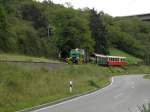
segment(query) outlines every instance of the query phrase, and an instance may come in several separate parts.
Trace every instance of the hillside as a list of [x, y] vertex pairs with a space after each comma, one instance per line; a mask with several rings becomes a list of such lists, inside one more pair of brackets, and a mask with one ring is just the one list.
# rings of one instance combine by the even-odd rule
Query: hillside
[[77, 10], [70, 7], [67, 8], [62, 5], [55, 4], [51, 1], [37, 2], [30, 0], [25, 1], [15, 0], [14, 1], [10, 0], [2, 0], [2, 3], [0, 5], [0, 37], [1, 35], [0, 44], [0, 53], [16, 54], [27, 55], [39, 57], [57, 58], [59, 52], [63, 58], [69, 57], [68, 56], [70, 49], [77, 48], [84, 48], [91, 52], [96, 52], [102, 54], [109, 54], [109, 48], [117, 48], [139, 58], [143, 58], [147, 63], [149, 59], [149, 50], [150, 46], [149, 42], [150, 38], [150, 23], [141, 21], [137, 18], [128, 19], [120, 18], [114, 18], [102, 12], [97, 12], [96, 10], [92, 9]]
[[137, 63], [142, 61], [142, 60], [136, 57], [134, 57], [134, 56], [127, 53], [123, 51], [116, 49], [112, 48], [111, 50], [110, 48], [110, 55], [117, 56], [123, 56], [127, 57], [127, 60], [128, 64], [137, 64]]

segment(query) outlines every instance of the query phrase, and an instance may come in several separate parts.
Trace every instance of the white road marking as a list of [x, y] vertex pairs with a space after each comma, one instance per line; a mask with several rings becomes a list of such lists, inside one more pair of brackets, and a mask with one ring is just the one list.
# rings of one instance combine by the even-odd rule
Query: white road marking
[[136, 87], [134, 86], [130, 87], [133, 89]]
[[122, 94], [124, 93], [119, 93], [118, 95], [114, 96], [114, 98], [118, 98], [124, 95]]

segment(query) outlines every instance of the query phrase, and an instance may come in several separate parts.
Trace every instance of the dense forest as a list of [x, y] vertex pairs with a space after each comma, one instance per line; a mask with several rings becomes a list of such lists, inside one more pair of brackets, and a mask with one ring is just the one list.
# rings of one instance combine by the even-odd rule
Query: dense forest
[[103, 54], [109, 54], [110, 48], [116, 48], [127, 52], [133, 55], [138, 57], [143, 58], [147, 57], [147, 60], [149, 60], [150, 54], [149, 49], [150, 51], [150, 22], [144, 22], [136, 18], [115, 18], [103, 12], [99, 12], [94, 9], [87, 8], [75, 10], [69, 3], [67, 8], [62, 5], [55, 4], [49, 0], [48, 1], [38, 2], [31, 0], [0, 0], [0, 52], [11, 53], [23, 54], [27, 55], [38, 56], [52, 57], [53, 58], [57, 57], [58, 53], [61, 53], [62, 57], [67, 57], [70, 50], [74, 48], [81, 48], [88, 49], [89, 52], [95, 52]]

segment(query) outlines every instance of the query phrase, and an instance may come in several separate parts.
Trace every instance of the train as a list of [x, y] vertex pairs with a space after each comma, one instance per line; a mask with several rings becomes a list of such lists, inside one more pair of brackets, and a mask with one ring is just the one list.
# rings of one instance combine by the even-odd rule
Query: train
[[103, 54], [92, 53], [94, 54], [90, 56], [89, 55], [84, 49], [80, 49], [76, 48], [77, 49], [72, 49], [70, 52], [70, 54], [69, 58], [66, 59], [66, 62], [70, 64], [81, 64], [86, 63], [91, 61], [95, 63], [96, 64], [103, 66], [124, 66], [128, 64], [127, 61], [127, 57], [119, 56], [101, 55]]

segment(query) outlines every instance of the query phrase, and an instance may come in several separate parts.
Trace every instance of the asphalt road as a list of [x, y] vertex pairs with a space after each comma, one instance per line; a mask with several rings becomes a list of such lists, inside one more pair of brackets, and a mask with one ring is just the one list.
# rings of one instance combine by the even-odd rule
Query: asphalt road
[[107, 87], [95, 92], [91, 94], [86, 95], [79, 97], [54, 105], [47, 107], [37, 110], [31, 112], [139, 112], [138, 110], [138, 106], [148, 103], [150, 100], [150, 80], [146, 80], [142, 78], [142, 76], [135, 75], [133, 76], [124, 76], [114, 77], [112, 81], [112, 84]]

